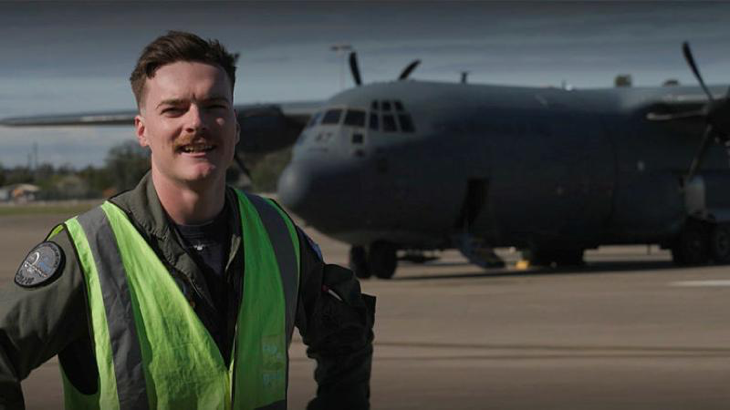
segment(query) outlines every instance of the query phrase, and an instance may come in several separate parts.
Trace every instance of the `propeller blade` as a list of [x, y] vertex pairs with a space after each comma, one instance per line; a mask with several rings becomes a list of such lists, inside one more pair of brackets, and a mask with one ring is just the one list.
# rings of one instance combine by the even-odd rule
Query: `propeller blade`
[[701, 110], [689, 111], [681, 113], [666, 114], [662, 114], [651, 112], [646, 115], [646, 119], [650, 121], [654, 121], [659, 122], [676, 120], [681, 119], [699, 118], [703, 117], [707, 114], [704, 109], [699, 109]]
[[689, 65], [698, 81], [701, 87], [708, 97], [708, 98], [711, 103], [715, 103], [712, 95], [707, 87], [704, 82], [697, 65], [696, 64], [694, 59], [688, 42], [684, 41], [682, 48], [685, 59]]
[[705, 153], [709, 145], [713, 128], [711, 124], [708, 124], [704, 132], [700, 145], [696, 154], [692, 162], [688, 173], [685, 182], [688, 183], [694, 176], [700, 167], [702, 162], [704, 158]]
[[406, 66], [399, 76], [398, 81], [402, 81], [407, 79], [409, 76], [416, 68], [416, 67], [422, 62], [418, 59], [413, 61], [407, 66]]
[[354, 82], [355, 82], [356, 86], [360, 86], [362, 83], [362, 81], [358, 64], [358, 61], [356, 52], [351, 52], [349, 55], [349, 63]]

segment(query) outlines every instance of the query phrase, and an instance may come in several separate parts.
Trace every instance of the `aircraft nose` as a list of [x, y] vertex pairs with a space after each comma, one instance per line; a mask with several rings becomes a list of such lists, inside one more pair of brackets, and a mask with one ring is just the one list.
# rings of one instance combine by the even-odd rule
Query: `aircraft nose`
[[283, 171], [279, 178], [277, 186], [277, 191], [279, 202], [294, 212], [298, 212], [307, 202], [309, 187], [311, 184], [311, 177], [303, 173], [299, 166], [289, 164]]
[[280, 203], [318, 229], [323, 231], [343, 229], [350, 222], [357, 219], [362, 212], [361, 205], [361, 195], [359, 174], [356, 169], [346, 164], [327, 164], [311, 161], [291, 162], [283, 171], [278, 182], [277, 192]]

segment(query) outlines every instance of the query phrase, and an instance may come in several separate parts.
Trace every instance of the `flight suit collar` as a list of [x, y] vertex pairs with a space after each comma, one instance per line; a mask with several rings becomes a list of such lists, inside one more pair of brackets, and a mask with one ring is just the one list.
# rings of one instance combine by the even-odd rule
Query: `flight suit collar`
[[[209, 308], [214, 308], [210, 292], [207, 287], [203, 272], [199, 268], [191, 256], [186, 252], [176, 231], [172, 226], [173, 222], [169, 218], [161, 204], [151, 178], [149, 171], [134, 189], [121, 194], [110, 200], [122, 208], [164, 261], [168, 267], [182, 273], [199, 296]], [[229, 211], [232, 225], [229, 256], [226, 266], [226, 276], [232, 273], [230, 268], [241, 246], [241, 222], [239, 213], [238, 200], [235, 192], [232, 188], [226, 187], [226, 205]]]

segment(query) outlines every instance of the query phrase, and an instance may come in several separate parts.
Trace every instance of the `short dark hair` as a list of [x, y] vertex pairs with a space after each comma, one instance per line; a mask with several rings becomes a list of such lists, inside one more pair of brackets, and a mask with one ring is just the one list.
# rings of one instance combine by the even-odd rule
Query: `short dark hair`
[[226, 73], [230, 81], [232, 92], [235, 82], [236, 61], [239, 55], [230, 53], [216, 40], [205, 40], [195, 34], [179, 31], [170, 31], [165, 35], [161, 36], [146, 46], [139, 58], [130, 78], [131, 87], [139, 108], [143, 97], [146, 79], [154, 77], [156, 70], [165, 65], [180, 61], [197, 62], [220, 66]]

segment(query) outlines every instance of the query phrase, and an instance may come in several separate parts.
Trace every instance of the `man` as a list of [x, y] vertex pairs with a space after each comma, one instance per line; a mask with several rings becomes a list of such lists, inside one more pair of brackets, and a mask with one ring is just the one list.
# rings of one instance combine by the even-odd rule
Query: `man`
[[131, 191], [120, 194], [98, 207], [55, 228], [46, 240], [33, 249], [19, 267], [13, 286], [0, 296], [0, 408], [23, 408], [20, 382], [30, 371], [58, 353], [62, 370], [66, 408], [285, 409], [288, 372], [287, 349], [295, 323], [308, 347], [308, 355], [317, 360], [317, 396], [308, 407], [314, 409], [368, 409], [374, 298], [360, 293], [359, 285], [350, 270], [323, 263], [317, 247], [275, 203], [225, 186], [225, 169], [231, 164], [240, 130], [232, 105], [236, 59], [216, 41], [206, 41], [190, 33], [170, 32], [146, 46], [130, 78], [139, 109], [134, 123], [139, 144], [151, 150], [151, 172]]

